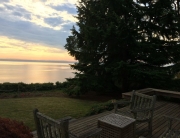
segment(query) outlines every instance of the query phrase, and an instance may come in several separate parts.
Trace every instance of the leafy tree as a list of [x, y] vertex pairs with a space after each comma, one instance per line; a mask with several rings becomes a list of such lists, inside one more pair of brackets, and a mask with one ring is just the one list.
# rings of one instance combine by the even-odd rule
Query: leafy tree
[[[102, 92], [123, 92], [135, 89], [148, 87], [165, 88], [169, 82], [173, 79], [175, 73], [179, 72], [180, 50], [180, 27], [179, 23], [180, 17], [179, 9], [177, 7], [179, 1], [167, 0], [92, 0], [80, 0], [77, 6], [78, 14], [76, 18], [78, 19], [77, 25], [77, 29], [73, 26], [72, 30], [72, 35], [67, 38], [67, 43], [65, 46], [71, 56], [75, 57], [78, 62], [71, 66], [74, 69], [78, 71], [74, 79], [80, 87], [79, 91], [92, 90]], [[172, 66], [164, 66], [170, 64]]]

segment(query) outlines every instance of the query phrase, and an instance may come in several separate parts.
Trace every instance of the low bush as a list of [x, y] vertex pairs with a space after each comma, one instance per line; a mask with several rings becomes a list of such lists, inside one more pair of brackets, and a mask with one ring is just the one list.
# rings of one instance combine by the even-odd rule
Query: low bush
[[[93, 115], [101, 113], [105, 111], [110, 111], [114, 109], [114, 102], [117, 100], [112, 99], [114, 100], [110, 100], [106, 102], [98, 104], [93, 105], [90, 110], [86, 115], [87, 116]], [[118, 108], [121, 108], [127, 106], [127, 104], [121, 104], [123, 105], [118, 105]], [[120, 101], [128, 101], [125, 99], [120, 99]]]
[[56, 84], [50, 82], [46, 83], [36, 83], [26, 84], [22, 82], [16, 83], [12, 83], [7, 82], [3, 83], [0, 83], [0, 93], [5, 93], [3, 92], [7, 93], [22, 92], [30, 92], [45, 91], [53, 90], [58, 89], [62, 89], [63, 85], [63, 83], [57, 82], [56, 83]]
[[0, 118], [0, 138], [33, 138], [33, 135], [31, 133], [29, 128], [25, 126], [22, 122], [19, 122], [15, 120], [11, 120], [6, 118]]
[[86, 115], [87, 116], [93, 115], [101, 113], [105, 111], [110, 111], [114, 109], [114, 105], [112, 101], [113, 100], [109, 100], [109, 101], [102, 103], [93, 105], [90, 110]]

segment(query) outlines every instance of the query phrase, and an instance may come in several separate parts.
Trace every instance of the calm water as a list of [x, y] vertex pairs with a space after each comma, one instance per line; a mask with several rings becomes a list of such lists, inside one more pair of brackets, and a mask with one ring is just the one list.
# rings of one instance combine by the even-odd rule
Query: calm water
[[10, 82], [14, 83], [18, 82], [31, 83], [35, 83], [54, 82], [52, 83], [58, 82], [56, 81], [62, 82], [66, 80], [65, 78], [73, 78], [75, 74], [71, 73], [75, 71], [71, 69], [69, 65], [70, 63], [63, 63], [45, 62], [35, 62], [9, 61], [0, 61], [0, 83], [6, 82]]

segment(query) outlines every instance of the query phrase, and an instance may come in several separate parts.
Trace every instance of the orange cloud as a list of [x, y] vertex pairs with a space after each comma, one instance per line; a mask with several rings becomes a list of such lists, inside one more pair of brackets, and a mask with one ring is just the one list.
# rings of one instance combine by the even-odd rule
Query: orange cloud
[[65, 49], [62, 49], [45, 45], [40, 44], [36, 43], [31, 43], [19, 40], [9, 38], [4, 36], [0, 36], [0, 58], [7, 59], [15, 59], [32, 60], [62, 60], [71, 61], [75, 61], [73, 57], [71, 57]]

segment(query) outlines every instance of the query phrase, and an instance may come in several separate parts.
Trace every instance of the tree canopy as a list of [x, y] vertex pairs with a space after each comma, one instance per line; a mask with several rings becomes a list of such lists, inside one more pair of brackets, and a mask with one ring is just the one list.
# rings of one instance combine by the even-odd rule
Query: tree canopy
[[175, 74], [179, 71], [180, 53], [180, 20], [179, 1], [173, 0], [80, 0], [77, 6], [78, 15], [76, 17], [78, 21], [75, 28], [74, 25], [71, 31], [72, 35], [67, 38], [67, 42], [65, 46], [71, 56], [75, 57], [78, 62], [71, 66], [73, 69], [77, 70], [75, 78], [70, 80], [72, 81], [74, 86], [78, 87], [78, 91], [86, 91], [91, 90], [101, 92], [123, 92], [135, 89], [149, 87], [162, 88], [167, 86], [173, 79]]

